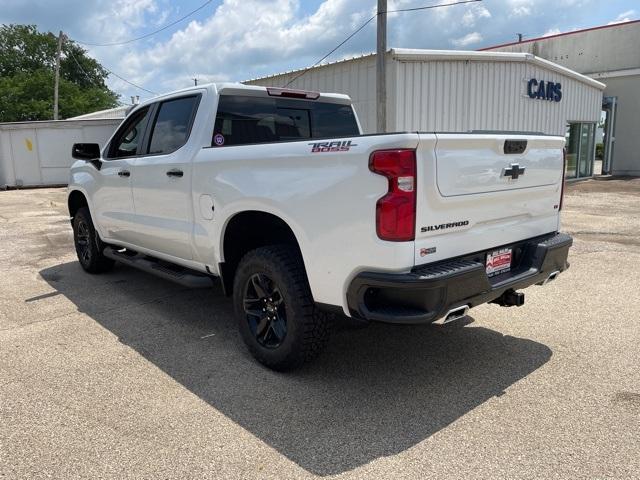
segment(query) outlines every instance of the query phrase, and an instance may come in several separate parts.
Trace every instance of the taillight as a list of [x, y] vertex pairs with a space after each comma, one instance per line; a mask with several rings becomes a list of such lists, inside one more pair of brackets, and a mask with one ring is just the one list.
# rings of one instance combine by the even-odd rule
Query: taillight
[[559, 210], [562, 210], [564, 194], [565, 186], [565, 178], [567, 161], [566, 156], [566, 148], [563, 148], [563, 163], [562, 178], [561, 193], [559, 205]]
[[385, 176], [388, 180], [388, 193], [377, 201], [376, 210], [376, 224], [377, 234], [380, 239], [390, 241], [413, 241], [415, 236], [416, 198], [416, 157], [415, 150], [402, 149], [384, 150], [373, 152], [370, 157], [369, 167], [372, 172]]

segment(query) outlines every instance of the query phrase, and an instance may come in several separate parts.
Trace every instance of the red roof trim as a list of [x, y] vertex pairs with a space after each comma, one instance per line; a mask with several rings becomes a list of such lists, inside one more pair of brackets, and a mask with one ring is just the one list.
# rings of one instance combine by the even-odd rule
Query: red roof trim
[[615, 27], [624, 26], [637, 23], [640, 23], [640, 20], [633, 20], [633, 21], [618, 23], [613, 24], [594, 27], [568, 32], [560, 33], [558, 34], [540, 37], [524, 40], [521, 42], [513, 42], [492, 46], [479, 49], [476, 51], [485, 51], [510, 46], [526, 43], [555, 38], [574, 34], [597, 30]]

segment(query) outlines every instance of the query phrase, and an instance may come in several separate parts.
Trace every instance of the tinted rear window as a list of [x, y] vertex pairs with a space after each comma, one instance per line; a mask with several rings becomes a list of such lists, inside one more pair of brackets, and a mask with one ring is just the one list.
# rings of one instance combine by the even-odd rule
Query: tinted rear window
[[222, 95], [220, 99], [213, 134], [212, 146], [221, 146], [319, 138], [354, 136], [359, 135], [357, 124], [351, 106], [331, 103], [291, 99]]

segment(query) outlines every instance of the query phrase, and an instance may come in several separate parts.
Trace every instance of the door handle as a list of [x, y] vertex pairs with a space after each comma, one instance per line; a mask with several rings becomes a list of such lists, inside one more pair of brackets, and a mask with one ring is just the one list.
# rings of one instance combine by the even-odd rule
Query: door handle
[[170, 177], [183, 177], [183, 170], [173, 169], [166, 172], [166, 175]]
[[119, 176], [124, 177], [128, 177], [130, 176], [130, 172], [126, 170], [120, 170], [118, 173]]

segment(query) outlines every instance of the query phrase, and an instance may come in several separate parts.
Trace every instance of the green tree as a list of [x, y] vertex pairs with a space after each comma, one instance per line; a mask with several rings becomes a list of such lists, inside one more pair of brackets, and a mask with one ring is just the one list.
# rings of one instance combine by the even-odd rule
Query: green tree
[[[45, 33], [38, 32], [35, 25], [1, 25], [0, 30], [0, 122], [40, 120], [50, 120], [53, 115], [53, 99], [55, 62], [57, 47], [57, 36], [49, 32]], [[109, 89], [105, 83], [108, 72], [94, 59], [86, 55], [86, 51], [72, 40], [66, 39], [63, 43], [60, 71], [59, 100], [59, 118], [67, 118], [102, 109], [110, 108], [118, 105], [118, 95]]]

